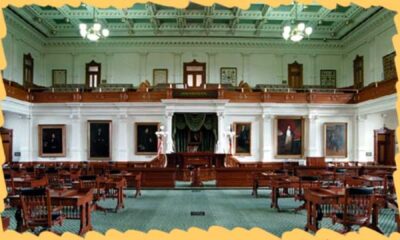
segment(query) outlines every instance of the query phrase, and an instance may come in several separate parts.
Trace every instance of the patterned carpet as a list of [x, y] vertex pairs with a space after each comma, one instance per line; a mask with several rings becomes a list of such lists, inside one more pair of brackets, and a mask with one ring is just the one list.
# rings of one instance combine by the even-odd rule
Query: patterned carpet
[[[199, 190], [195, 190], [142, 190], [142, 196], [136, 199], [132, 197], [133, 191], [128, 190], [125, 204], [125, 208], [116, 213], [110, 212], [94, 212], [92, 216], [92, 223], [95, 230], [103, 233], [112, 228], [122, 231], [133, 229], [147, 232], [151, 229], [156, 229], [168, 232], [175, 228], [186, 230], [192, 226], [207, 229], [211, 226], [216, 225], [231, 229], [238, 226], [246, 228], [260, 227], [280, 237], [283, 232], [296, 228], [303, 229], [306, 221], [306, 212], [293, 213], [293, 209], [301, 204], [291, 199], [283, 199], [279, 201], [280, 206], [283, 211], [278, 213], [275, 209], [270, 209], [270, 190], [259, 190], [260, 198], [253, 198], [250, 194], [250, 190]], [[389, 209], [382, 209], [379, 218], [379, 226], [387, 236], [396, 230], [393, 211]], [[63, 232], [67, 231], [77, 233], [79, 228], [79, 220], [66, 220], [62, 226], [53, 228], [58, 232]], [[322, 222], [322, 227], [333, 229], [341, 229], [341, 225], [337, 224], [333, 226], [331, 220], [325, 218]], [[117, 204], [114, 199], [100, 202], [100, 206], [113, 207]], [[14, 209], [4, 211], [3, 215], [8, 216], [14, 216]], [[204, 215], [191, 216], [191, 212], [204, 212]], [[11, 217], [11, 228], [15, 228], [15, 220]]]

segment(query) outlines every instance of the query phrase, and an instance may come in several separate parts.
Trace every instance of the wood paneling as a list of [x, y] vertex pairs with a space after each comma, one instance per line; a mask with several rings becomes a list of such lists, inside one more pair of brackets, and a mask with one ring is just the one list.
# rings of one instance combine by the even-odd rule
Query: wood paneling
[[5, 87], [7, 96], [20, 100], [35, 103], [55, 103], [78, 102], [159, 102], [163, 99], [180, 98], [190, 98], [188, 96], [181, 93], [187, 91], [189, 96], [195, 91], [195, 96], [190, 97], [194, 99], [206, 98], [209, 99], [215, 98], [228, 100], [235, 103], [257, 103], [261, 102], [272, 103], [307, 103], [330, 104], [351, 104], [365, 101], [396, 93], [396, 86], [397, 79], [374, 83], [367, 86], [357, 92], [348, 91], [348, 89], [338, 89], [333, 92], [318, 92], [314, 91], [310, 92], [299, 91], [281, 92], [250, 92], [246, 91], [210, 88], [206, 90], [198, 89], [194, 90], [170, 89], [166, 89], [157, 91], [141, 92], [137, 91], [121, 92], [46, 92], [42, 89], [36, 90], [30, 90], [10, 81], [4, 80]]

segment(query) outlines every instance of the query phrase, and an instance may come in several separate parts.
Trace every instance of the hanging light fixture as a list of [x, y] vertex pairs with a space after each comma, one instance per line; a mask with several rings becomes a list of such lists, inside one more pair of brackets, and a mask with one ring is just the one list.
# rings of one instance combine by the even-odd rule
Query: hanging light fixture
[[108, 29], [103, 27], [97, 20], [95, 14], [95, 8], [93, 8], [93, 12], [94, 24], [90, 26], [84, 23], [82, 23], [79, 25], [80, 31], [80, 36], [81, 34], [82, 38], [87, 39], [91, 41], [97, 41], [101, 38], [105, 38], [109, 36], [110, 33]]
[[294, 42], [300, 42], [305, 36], [309, 37], [312, 33], [314, 29], [310, 26], [306, 26], [305, 23], [301, 22], [296, 25], [297, 15], [297, 9], [298, 5], [296, 1], [294, 2], [295, 10], [295, 16], [293, 20], [292, 19], [291, 24], [285, 26], [283, 29], [282, 37], [286, 40], [290, 40]]

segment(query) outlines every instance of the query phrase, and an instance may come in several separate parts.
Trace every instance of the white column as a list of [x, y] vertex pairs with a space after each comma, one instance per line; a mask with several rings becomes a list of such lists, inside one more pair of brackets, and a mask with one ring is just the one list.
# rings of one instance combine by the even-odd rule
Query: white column
[[309, 115], [308, 118], [309, 123], [308, 126], [308, 136], [304, 136], [308, 139], [307, 145], [307, 149], [305, 153], [305, 157], [310, 156], [310, 157], [314, 157], [318, 155], [318, 148], [317, 139], [319, 139], [317, 135], [317, 122], [318, 116], [316, 115]]
[[[37, 127], [35, 126], [34, 125], [33, 119], [31, 114], [26, 116], [28, 125], [28, 133], [29, 139], [28, 146], [27, 159], [28, 161], [32, 161], [36, 159], [36, 158], [34, 157], [38, 157], [38, 154], [35, 155], [37, 156], [34, 156], [34, 148], [33, 150], [34, 144], [32, 143], [37, 142], [37, 134], [35, 137], [33, 133], [35, 131], [34, 128], [35, 128], [37, 132]], [[36, 152], [38, 152], [37, 150]]]
[[83, 127], [84, 123], [81, 118], [80, 111], [80, 109], [76, 109], [78, 110], [74, 110], [74, 112], [70, 114], [71, 122], [71, 126], [70, 137], [67, 136], [67, 146], [70, 145], [69, 150], [69, 158], [73, 161], [82, 161], [87, 160], [87, 155], [85, 154], [88, 147], [87, 144], [87, 140], [85, 143], [85, 139], [87, 139], [87, 131], [84, 131], [85, 128]]
[[367, 160], [366, 159], [366, 154], [365, 137], [366, 139], [365, 127], [367, 116], [365, 115], [358, 115], [355, 117], [356, 123], [356, 128], [355, 126], [356, 131], [355, 138], [357, 139], [355, 147], [356, 151], [354, 155], [354, 159], [353, 160], [362, 162]]
[[273, 155], [272, 151], [273, 147], [272, 145], [273, 141], [272, 140], [273, 136], [272, 123], [272, 116], [268, 114], [262, 114], [260, 117], [260, 129], [259, 133], [260, 145], [260, 159], [262, 162], [267, 161], [272, 159]]
[[174, 152], [173, 142], [172, 135], [172, 124], [173, 112], [167, 112], [165, 118], [166, 116], [166, 125], [165, 123], [167, 134], [167, 142], [166, 153], [170, 153]]
[[229, 148], [226, 146], [226, 142], [225, 140], [226, 136], [224, 135], [224, 131], [226, 131], [224, 121], [224, 113], [222, 112], [217, 112], [218, 122], [218, 136], [216, 153], [224, 153], [228, 151], [227, 149], [226, 151], [224, 150]]
[[128, 115], [125, 113], [120, 113], [117, 124], [117, 132], [118, 134], [116, 138], [116, 142], [117, 146], [116, 145], [117, 154], [114, 154], [115, 158], [112, 160], [117, 161], [124, 161], [129, 160], [128, 151], [128, 136], [132, 136], [129, 134], [128, 127], [128, 119], [127, 121]]
[[182, 59], [182, 53], [174, 53], [174, 66], [172, 78], [170, 82], [171, 83], [183, 83], [183, 79], [182, 74], [183, 76], [182, 64], [183, 66]]
[[146, 80], [151, 80], [147, 79], [147, 60], [148, 54], [147, 52], [143, 52], [139, 54], [140, 58], [139, 60], [140, 64], [139, 75], [139, 83], [140, 83]]
[[[24, 125], [26, 126], [20, 126], [23, 128], [27, 130], [25, 136], [21, 136], [21, 146], [19, 150], [21, 154], [20, 158], [19, 156], [19, 161], [32, 161], [32, 135], [31, 116], [29, 115], [19, 115], [18, 117], [23, 120], [24, 120]], [[17, 157], [13, 157], [13, 159], [17, 159]], [[18, 152], [18, 149], [13, 150]]]

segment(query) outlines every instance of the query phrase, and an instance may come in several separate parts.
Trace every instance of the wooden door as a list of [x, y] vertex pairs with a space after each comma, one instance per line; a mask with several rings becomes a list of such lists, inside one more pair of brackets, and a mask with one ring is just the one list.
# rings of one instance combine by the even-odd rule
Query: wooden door
[[290, 88], [302, 88], [303, 86], [303, 65], [298, 63], [296, 61], [293, 63], [288, 65], [288, 84]]
[[23, 59], [23, 83], [25, 87], [32, 87], [33, 85], [33, 80], [34, 72], [33, 74], [34, 64], [34, 60], [30, 53], [28, 54], [24, 54]]
[[184, 63], [184, 82], [188, 88], [199, 88], [203, 86], [206, 82], [206, 65], [207, 64], [198, 62], [195, 60], [191, 61], [193, 62], [188, 63]]
[[378, 130], [374, 130], [374, 160], [376, 164], [383, 165], [395, 165], [395, 132], [396, 131], [385, 128], [383, 128]]
[[0, 130], [3, 146], [4, 151], [5, 155], [5, 163], [11, 163], [12, 161], [12, 156], [13, 152], [12, 148], [13, 142], [13, 131], [12, 129], [0, 128]]
[[354, 88], [359, 89], [363, 87], [364, 87], [364, 76], [363, 71], [364, 73], [363, 66], [363, 57], [357, 55], [353, 62], [353, 66], [354, 84]]
[[92, 88], [96, 88], [98, 87], [100, 83], [101, 73], [101, 64], [94, 61], [94, 60], [89, 63], [86, 64], [86, 83], [87, 87]]

